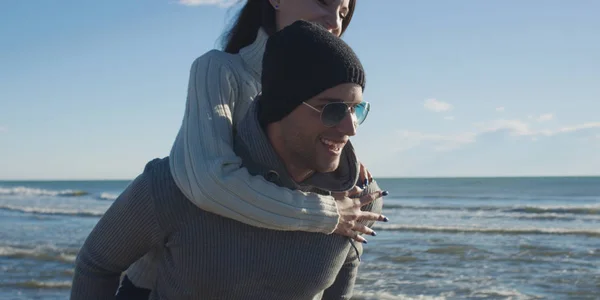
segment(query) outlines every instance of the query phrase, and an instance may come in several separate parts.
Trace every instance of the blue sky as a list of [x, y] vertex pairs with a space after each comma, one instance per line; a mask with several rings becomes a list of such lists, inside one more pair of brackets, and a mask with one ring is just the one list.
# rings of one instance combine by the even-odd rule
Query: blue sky
[[[432, 1], [360, 0], [352, 23], [344, 38], [357, 52], [366, 68], [368, 81], [364, 97], [373, 104], [371, 114], [353, 139], [360, 158], [376, 177], [587, 175], [600, 174], [600, 20], [600, 2], [595, 0], [501, 1]], [[167, 156], [183, 116], [190, 65], [195, 58], [218, 45], [219, 37], [237, 8], [214, 4], [196, 5], [190, 0], [180, 3], [175, 0], [126, 1], [0, 1], [0, 174], [0, 179], [129, 179], [138, 174], [149, 159]]]

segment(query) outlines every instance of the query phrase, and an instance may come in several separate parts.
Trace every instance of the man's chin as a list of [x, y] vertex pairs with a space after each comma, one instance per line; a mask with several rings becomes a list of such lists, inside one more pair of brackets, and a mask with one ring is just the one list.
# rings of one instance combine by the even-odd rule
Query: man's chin
[[321, 173], [326, 173], [333, 172], [338, 169], [339, 165], [339, 160], [335, 160], [337, 161], [325, 162], [324, 162], [318, 165], [317, 171]]

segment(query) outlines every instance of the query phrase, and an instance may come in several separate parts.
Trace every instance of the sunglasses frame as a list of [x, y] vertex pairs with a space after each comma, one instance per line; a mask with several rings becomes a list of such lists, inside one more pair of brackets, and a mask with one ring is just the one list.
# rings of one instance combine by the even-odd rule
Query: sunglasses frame
[[[301, 103], [312, 109], [315, 111], [320, 113], [320, 119], [324, 126], [329, 127], [334, 127], [338, 125], [343, 119], [349, 115], [353, 115], [355, 116], [357, 115], [349, 110], [353, 107], [356, 106], [354, 102], [331, 102], [324, 105], [322, 110], [320, 110], [311, 105], [306, 102]], [[347, 105], [346, 115], [339, 121], [335, 124], [330, 126], [327, 126], [323, 120], [323, 112], [328, 105], [337, 104], [340, 103]], [[361, 101], [358, 105], [364, 104], [366, 112], [364, 118], [360, 123], [356, 122], [355, 126], [361, 125], [366, 119], [370, 110], [370, 103], [366, 101]]]

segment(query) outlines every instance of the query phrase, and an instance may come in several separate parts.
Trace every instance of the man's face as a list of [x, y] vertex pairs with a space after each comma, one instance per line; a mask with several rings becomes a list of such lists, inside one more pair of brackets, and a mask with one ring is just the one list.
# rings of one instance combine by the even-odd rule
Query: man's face
[[322, 110], [325, 105], [332, 102], [345, 102], [351, 107], [362, 102], [362, 88], [356, 84], [346, 83], [329, 89], [306, 101], [306, 105], [300, 105], [288, 115], [280, 121], [284, 150], [297, 166], [322, 173], [335, 171], [339, 165], [341, 153], [350, 136], [356, 135], [356, 121], [353, 114], [349, 114], [335, 126], [329, 127], [325, 126], [321, 119], [321, 113], [315, 110]]

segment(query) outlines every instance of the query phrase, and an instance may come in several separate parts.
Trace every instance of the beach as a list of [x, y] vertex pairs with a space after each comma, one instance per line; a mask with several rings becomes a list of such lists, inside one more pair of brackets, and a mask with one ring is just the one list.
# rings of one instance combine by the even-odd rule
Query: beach
[[[600, 293], [600, 177], [527, 177], [516, 178], [378, 179], [379, 185], [391, 193], [384, 200], [384, 212], [391, 222], [376, 225], [377, 236], [367, 238], [357, 281], [354, 299], [596, 299]], [[88, 234], [105, 211], [130, 182], [124, 181], [0, 181], [0, 299], [68, 299], [76, 254]]]

